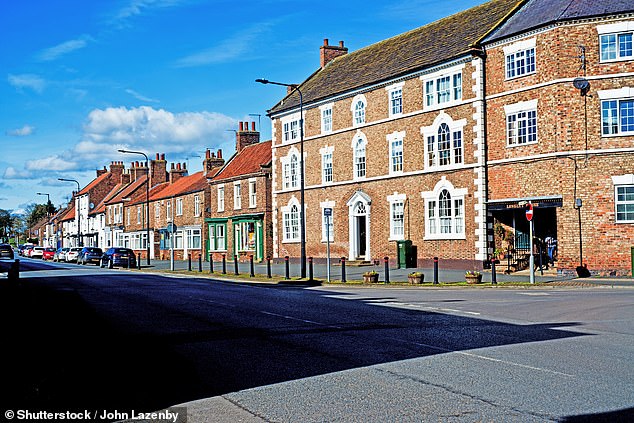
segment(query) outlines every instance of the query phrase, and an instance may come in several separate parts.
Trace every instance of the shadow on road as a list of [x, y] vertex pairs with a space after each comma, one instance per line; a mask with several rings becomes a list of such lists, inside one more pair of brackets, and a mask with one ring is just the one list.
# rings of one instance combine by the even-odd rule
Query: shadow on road
[[[1, 366], [4, 403], [14, 408], [58, 410], [111, 409], [155, 410], [174, 404], [249, 388], [366, 366], [445, 353], [486, 347], [553, 340], [582, 335], [569, 330], [557, 329], [575, 324], [555, 324], [517, 325], [446, 314], [400, 309], [329, 297], [324, 292], [293, 287], [270, 287], [258, 290], [237, 284], [199, 284], [190, 296], [182, 294], [179, 284], [187, 285], [187, 280], [157, 282], [157, 277], [106, 274], [98, 281], [105, 297], [113, 290], [108, 307], [89, 304], [83, 294], [96, 288], [70, 276], [61, 280], [43, 278], [27, 280], [18, 288], [0, 287], [0, 332], [3, 342]], [[242, 310], [191, 300], [191, 296], [213, 295], [220, 287], [234, 291], [246, 307], [259, 296], [277, 312], [247, 317]], [[142, 295], [130, 295], [126, 302], [112, 287], [132, 287], [141, 281], [146, 290]], [[299, 310], [306, 322], [283, 317], [285, 304], [301, 299]], [[328, 324], [310, 324], [318, 319]]]

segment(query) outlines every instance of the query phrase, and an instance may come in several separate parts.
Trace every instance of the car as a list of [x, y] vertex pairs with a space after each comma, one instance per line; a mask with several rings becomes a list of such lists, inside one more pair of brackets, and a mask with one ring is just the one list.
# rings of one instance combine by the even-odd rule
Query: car
[[103, 252], [101, 248], [93, 247], [84, 247], [80, 252], [77, 257], [77, 263], [80, 264], [85, 265], [88, 263], [93, 263], [100, 266], [101, 260], [102, 255], [103, 257]]
[[26, 257], [30, 257], [31, 252], [34, 246], [32, 245], [24, 245], [22, 249], [20, 251], [20, 255]]
[[134, 251], [128, 248], [118, 247], [112, 247], [107, 250], [102, 256], [100, 265], [102, 268], [107, 266], [110, 269], [116, 266], [121, 267], [136, 267], [136, 256]]
[[56, 251], [54, 248], [48, 247], [46, 248], [45, 248], [42, 255], [42, 259], [45, 260], [52, 260]]
[[46, 248], [42, 247], [36, 246], [37, 247], [33, 247], [30, 251], [29, 257], [34, 258], [41, 258], [43, 257], [43, 253], [45, 249]]
[[60, 261], [65, 261], [66, 259], [66, 253], [71, 249], [67, 247], [62, 247], [64, 248], [58, 248], [55, 253], [53, 259], [53, 261], [57, 262]]
[[77, 257], [79, 253], [82, 249], [82, 247], [71, 247], [65, 256], [65, 260], [66, 262], [70, 262], [77, 261]]
[[13, 260], [14, 258], [14, 252], [12, 247], [8, 244], [0, 244], [0, 259], [6, 259]]

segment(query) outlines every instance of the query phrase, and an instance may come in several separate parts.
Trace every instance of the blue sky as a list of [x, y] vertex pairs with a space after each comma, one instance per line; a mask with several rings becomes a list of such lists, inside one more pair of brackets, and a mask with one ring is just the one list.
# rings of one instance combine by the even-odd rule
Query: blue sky
[[262, 139], [270, 139], [270, 121], [264, 114], [284, 95], [284, 87], [258, 85], [253, 81], [259, 77], [290, 83], [301, 82], [319, 67], [319, 48], [327, 37], [334, 46], [342, 39], [350, 52], [483, 2], [485, 0], [397, 0], [393, 1], [353, 0], [339, 2], [264, 0], [122, 0], [100, 1], [70, 0], [1, 0], [0, 9], [0, 209], [19, 210], [31, 203], [44, 203], [47, 199], [36, 192], [48, 193], [55, 206], [66, 204], [75, 184], [57, 181], [58, 177], [77, 179], [83, 187], [95, 177], [95, 171], [115, 160], [136, 161], [144, 157], [117, 153], [118, 148], [141, 150], [151, 156], [165, 152], [168, 162], [187, 162], [191, 173], [200, 169], [205, 148], [222, 149], [226, 158], [234, 152], [234, 132], [240, 120], [261, 121]]

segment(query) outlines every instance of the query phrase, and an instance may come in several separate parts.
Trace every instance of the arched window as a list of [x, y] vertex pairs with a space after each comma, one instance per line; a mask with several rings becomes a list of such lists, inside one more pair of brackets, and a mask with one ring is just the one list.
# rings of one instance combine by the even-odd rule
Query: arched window
[[299, 155], [296, 149], [292, 148], [289, 152], [287, 156], [281, 158], [283, 171], [283, 189], [291, 189], [299, 187]]
[[365, 104], [362, 100], [358, 100], [355, 104], [354, 111], [354, 124], [357, 125], [364, 124], [365, 122]]
[[432, 125], [428, 127], [421, 128], [421, 131], [426, 140], [425, 147], [425, 167], [436, 167], [456, 165], [462, 164], [464, 155], [463, 150], [463, 128], [467, 120], [453, 121], [446, 113], [441, 112]]
[[364, 138], [358, 137], [355, 143], [354, 150], [354, 179], [364, 178], [366, 175], [366, 142]]
[[454, 189], [452, 185], [443, 178], [436, 187], [434, 191], [424, 192], [422, 194], [426, 206], [425, 221], [425, 235], [426, 239], [461, 239], [465, 237], [464, 216], [464, 197], [466, 194], [466, 189]]
[[282, 207], [283, 221], [283, 226], [284, 230], [283, 239], [284, 242], [288, 242], [299, 241], [300, 238], [299, 233], [299, 208], [297, 204], [292, 200], [288, 207]]

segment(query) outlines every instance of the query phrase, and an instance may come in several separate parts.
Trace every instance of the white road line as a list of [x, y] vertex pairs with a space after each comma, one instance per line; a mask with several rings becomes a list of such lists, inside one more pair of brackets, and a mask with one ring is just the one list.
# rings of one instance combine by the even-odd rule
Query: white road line
[[261, 311], [261, 313], [290, 320], [299, 321], [305, 323], [313, 324], [315, 325], [340, 329], [342, 329], [342, 327], [327, 324], [310, 320], [303, 319], [271, 312], [265, 311]]

